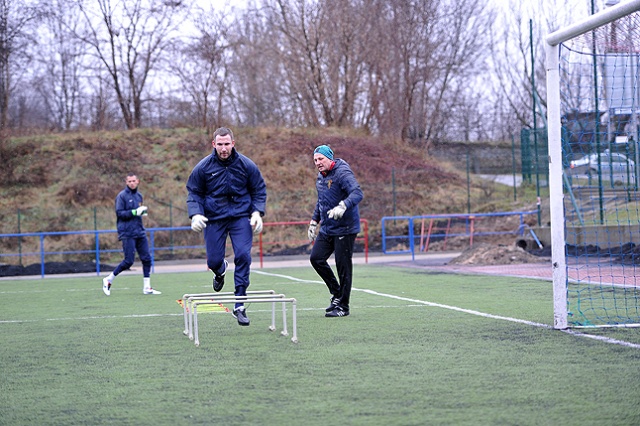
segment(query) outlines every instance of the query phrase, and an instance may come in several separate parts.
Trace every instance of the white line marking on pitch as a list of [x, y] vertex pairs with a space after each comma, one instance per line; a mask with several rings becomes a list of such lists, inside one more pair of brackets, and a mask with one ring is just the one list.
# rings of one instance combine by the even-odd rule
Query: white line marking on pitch
[[183, 313], [175, 314], [139, 314], [116, 316], [111, 315], [99, 316], [80, 317], [74, 318], [69, 317], [67, 318], [53, 318], [30, 320], [0, 320], [0, 324], [11, 323], [24, 323], [46, 321], [57, 321], [84, 320], [107, 319], [132, 318], [159, 317], [172, 316], [183, 316]]
[[[353, 287], [352, 290], [367, 293], [372, 295], [410, 302], [422, 305], [441, 308], [470, 314], [492, 319], [502, 320], [553, 330], [552, 326], [545, 324], [515, 318], [489, 314], [473, 310], [431, 302], [408, 298], [379, 292], [367, 289], [361, 289]], [[581, 333], [570, 329], [568, 330], [557, 330], [564, 333], [579, 337], [589, 338], [607, 343], [640, 349], [640, 344], [633, 343], [610, 338], [603, 336], [592, 335]], [[118, 318], [135, 318], [150, 317], [173, 316], [181, 316], [184, 314], [147, 314], [144, 315], [104, 316], [73, 318], [44, 319], [44, 321], [79, 320], [97, 319]], [[302, 279], [286, 275], [269, 273], [262, 271], [252, 270], [252, 273], [275, 277], [284, 278], [291, 281], [303, 283], [324, 284], [322, 281]], [[42, 321], [42, 320], [0, 320], [0, 324], [5, 323], [18, 323]]]
[[258, 274], [268, 276], [283, 278], [287, 279], [291, 281], [301, 282], [308, 283], [313, 283], [324, 284], [324, 282], [316, 280], [309, 280], [301, 279], [286, 275], [270, 273], [262, 271], [254, 270], [250, 271], [255, 274]]
[[[553, 330], [552, 326], [545, 324], [514, 318], [490, 314], [448, 305], [408, 298], [390, 294], [382, 293], [367, 289], [361, 289], [353, 287], [352, 290], [367, 293], [373, 295], [409, 302], [435, 307], [466, 313], [492, 319], [496, 319], [528, 325]], [[607, 343], [615, 344], [633, 348], [640, 349], [640, 344], [614, 339], [603, 336], [591, 335], [578, 332], [571, 330], [557, 330], [577, 337], [583, 337], [601, 341]], [[319, 281], [304, 280], [284, 275], [266, 273], [261, 271], [255, 271], [255, 273], [260, 273], [266, 275], [287, 278], [293, 281], [313, 283], [324, 283]]]

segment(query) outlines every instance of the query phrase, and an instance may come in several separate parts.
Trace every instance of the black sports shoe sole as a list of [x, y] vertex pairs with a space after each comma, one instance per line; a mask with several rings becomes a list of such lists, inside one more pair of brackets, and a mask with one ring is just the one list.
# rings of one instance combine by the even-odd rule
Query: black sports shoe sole
[[225, 280], [225, 275], [228, 267], [228, 263], [225, 259], [224, 262], [225, 269], [222, 275], [219, 275], [214, 273], [213, 286], [213, 290], [216, 292], [220, 292], [224, 286]]
[[219, 280], [217, 276], [214, 277], [213, 285], [213, 289], [215, 292], [219, 292], [223, 289], [224, 285], [224, 276], [221, 276]]

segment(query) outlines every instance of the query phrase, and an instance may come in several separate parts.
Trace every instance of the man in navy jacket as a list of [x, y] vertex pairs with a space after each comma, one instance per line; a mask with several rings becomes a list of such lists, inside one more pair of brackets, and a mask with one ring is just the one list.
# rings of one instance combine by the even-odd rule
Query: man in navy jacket
[[[225, 259], [226, 236], [230, 237], [234, 253], [235, 270], [234, 274], [235, 296], [245, 296], [250, 282], [251, 249], [254, 233], [259, 234], [263, 228], [262, 217], [265, 212], [267, 194], [264, 180], [257, 166], [253, 161], [236, 150], [232, 131], [222, 126], [214, 132], [212, 144], [213, 152], [198, 163], [189, 176], [186, 186], [188, 191], [187, 204], [192, 230], [196, 232], [204, 231], [208, 268], [214, 273], [213, 290], [219, 292], [223, 287], [228, 263]], [[236, 303], [233, 313], [239, 324], [247, 327], [250, 323], [243, 303]]]
[[143, 267], [143, 295], [158, 295], [162, 292], [153, 289], [150, 284], [151, 257], [145, 229], [142, 220], [142, 216], [146, 216], [148, 212], [148, 207], [143, 205], [143, 196], [138, 190], [140, 181], [135, 174], [131, 173], [126, 178], [126, 187], [117, 196], [115, 200], [115, 209], [117, 220], [117, 229], [119, 239], [122, 243], [124, 258], [114, 271], [103, 279], [103, 292], [109, 297], [112, 283], [116, 276], [133, 265], [135, 258], [135, 252], [137, 251]]
[[[315, 241], [310, 256], [310, 262], [327, 286], [331, 295], [331, 301], [325, 312], [325, 317], [340, 317], [349, 315], [349, 306], [352, 283], [352, 259], [355, 240], [360, 230], [360, 219], [358, 205], [363, 198], [363, 193], [348, 163], [340, 158], [334, 159], [334, 153], [328, 145], [320, 145], [314, 151], [314, 163], [319, 172], [316, 181], [318, 197], [308, 231], [308, 236], [311, 241]], [[334, 252], [338, 276], [338, 280], [327, 261]]]

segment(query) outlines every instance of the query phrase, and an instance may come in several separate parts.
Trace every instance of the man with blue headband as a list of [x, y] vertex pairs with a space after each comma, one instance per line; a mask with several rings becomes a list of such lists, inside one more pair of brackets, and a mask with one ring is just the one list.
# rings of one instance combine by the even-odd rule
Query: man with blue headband
[[[360, 219], [358, 205], [363, 198], [363, 193], [348, 163], [341, 159], [335, 158], [332, 149], [326, 145], [321, 145], [314, 149], [313, 159], [318, 172], [316, 183], [318, 198], [308, 230], [309, 241], [315, 241], [310, 256], [311, 264], [327, 286], [331, 295], [330, 305], [325, 309], [325, 317], [341, 317], [350, 315], [349, 308], [353, 267], [352, 259], [356, 236], [360, 231]], [[338, 279], [327, 261], [334, 253]]]

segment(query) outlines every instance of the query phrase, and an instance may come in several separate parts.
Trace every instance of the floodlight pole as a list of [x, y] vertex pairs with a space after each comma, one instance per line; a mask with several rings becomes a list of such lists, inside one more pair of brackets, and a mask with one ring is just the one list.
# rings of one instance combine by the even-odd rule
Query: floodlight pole
[[[533, 24], [531, 18], [529, 22], [530, 36], [531, 64], [532, 101], [533, 123], [534, 146], [535, 152], [536, 174], [536, 184], [537, 200], [540, 201], [540, 180], [539, 176], [540, 172], [539, 162], [538, 143], [537, 115], [536, 112], [536, 92], [537, 94], [535, 83], [535, 61], [533, 41]], [[541, 226], [541, 205], [539, 201], [537, 204], [537, 222], [538, 226]]]

